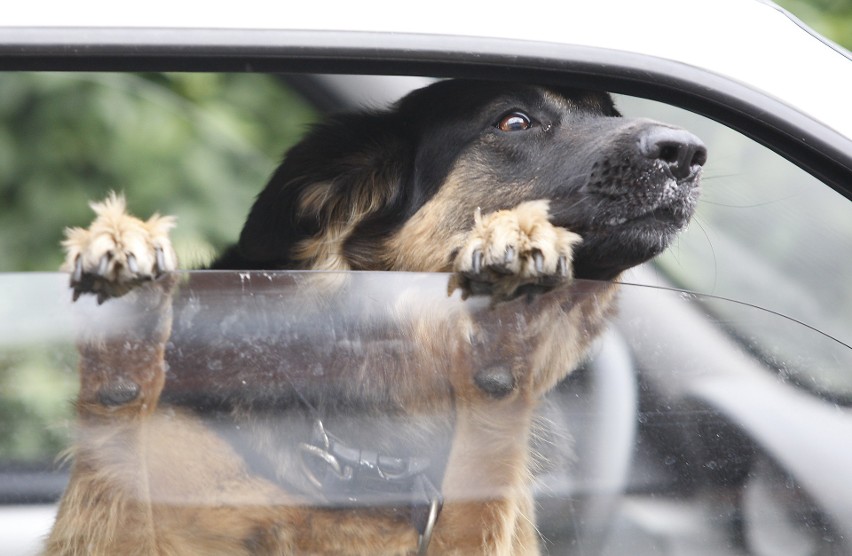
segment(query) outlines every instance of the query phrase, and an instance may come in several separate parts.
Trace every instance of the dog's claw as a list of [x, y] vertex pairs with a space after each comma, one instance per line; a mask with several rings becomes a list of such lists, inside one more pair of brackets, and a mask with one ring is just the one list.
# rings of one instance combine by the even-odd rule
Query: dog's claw
[[480, 274], [481, 272], [484, 255], [480, 249], [473, 250], [472, 259], [472, 270], [474, 274]]
[[127, 255], [127, 266], [130, 271], [135, 274], [139, 273], [139, 268], [137, 262], [137, 260], [134, 254], [131, 253]]
[[540, 251], [536, 251], [533, 255], [534, 267], [537, 274], [542, 274], [544, 270], [544, 259], [543, 255]]
[[74, 269], [71, 280], [72, 285], [78, 284], [82, 279], [83, 271], [83, 267], [82, 258], [78, 255], [75, 260]]
[[109, 263], [112, 256], [112, 252], [108, 252], [102, 256], [99, 262], [97, 274], [100, 276], [106, 276], [109, 268]]
[[155, 250], [156, 264], [157, 266], [155, 274], [158, 276], [164, 272], [166, 267], [164, 253], [162, 247], [156, 247]]
[[558, 258], [557, 265], [557, 271], [559, 275], [564, 278], [568, 276], [567, 258], [563, 255]]
[[504, 261], [505, 265], [510, 265], [515, 259], [516, 253], [515, 248], [511, 246], [507, 246]]
[[566, 284], [572, 276], [571, 262], [573, 245], [580, 241], [580, 237], [566, 229], [555, 226], [549, 221], [548, 206], [545, 201], [530, 201], [519, 205], [513, 209], [499, 210], [483, 217], [480, 212], [475, 212], [475, 225], [462, 247], [453, 252], [464, 254], [453, 257], [454, 274], [449, 285], [450, 292], [457, 288], [463, 289], [463, 298], [469, 295], [488, 295], [496, 302], [527, 296], [529, 299]]
[[[91, 294], [101, 304], [113, 298], [121, 297], [154, 278], [153, 274], [166, 273], [176, 265], [176, 258], [168, 237], [168, 232], [174, 225], [174, 217], [153, 216], [145, 223], [126, 212], [125, 202], [122, 197], [112, 194], [103, 202], [90, 204], [98, 216], [88, 229], [68, 228], [63, 246], [66, 250], [66, 259], [62, 267], [68, 272], [74, 301]], [[172, 282], [168, 281], [163, 287], [170, 288]]]

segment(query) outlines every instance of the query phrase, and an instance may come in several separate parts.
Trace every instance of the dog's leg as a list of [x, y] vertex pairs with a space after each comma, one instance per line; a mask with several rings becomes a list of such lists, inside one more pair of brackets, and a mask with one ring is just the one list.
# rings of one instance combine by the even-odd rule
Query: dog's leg
[[79, 365], [81, 386], [77, 402], [78, 415], [84, 423], [99, 423], [138, 418], [154, 412], [164, 381], [164, 349], [171, 330], [171, 296], [176, 279], [169, 273], [176, 269], [176, 258], [167, 234], [174, 225], [174, 218], [155, 215], [147, 221], [142, 221], [126, 213], [124, 200], [114, 194], [103, 202], [91, 204], [98, 216], [88, 229], [75, 228], [67, 230], [64, 245], [67, 257], [63, 268], [71, 273], [71, 285], [75, 302], [82, 294], [95, 294], [99, 305], [112, 298], [120, 298], [101, 308], [81, 309], [78, 320]]
[[[518, 533], [516, 526], [525, 520], [530, 527], [535, 517], [531, 514], [521, 515], [521, 511], [530, 509], [528, 504], [519, 504], [519, 500], [526, 496], [527, 476], [527, 447], [532, 405], [518, 399], [494, 403], [490, 400], [475, 401], [468, 398], [464, 403], [473, 404], [457, 411], [453, 446], [442, 485], [445, 498], [445, 505], [436, 529], [434, 542], [437, 553], [507, 555], [537, 553], [537, 540], [524, 535], [531, 546], [516, 547], [514, 540]], [[471, 391], [468, 395], [479, 396], [483, 394]]]
[[69, 229], [64, 244], [67, 254], [65, 269], [70, 272], [74, 299], [92, 293], [99, 303], [77, 303], [80, 388], [76, 404], [78, 416], [77, 438], [70, 453], [74, 462], [68, 487], [61, 500], [57, 519], [46, 545], [46, 554], [236, 554], [277, 553], [293, 547], [291, 534], [298, 515], [289, 510], [289, 500], [276, 486], [252, 477], [233, 448], [194, 416], [174, 408], [162, 410], [157, 407], [165, 379], [165, 347], [171, 331], [176, 259], [168, 237], [173, 218], [156, 216], [144, 222], [126, 213], [124, 200], [114, 195], [92, 206], [98, 216], [88, 229]]
[[603, 324], [612, 298], [608, 285], [592, 292], [572, 285], [571, 258], [573, 246], [581, 240], [577, 235], [549, 224], [546, 201], [525, 203], [514, 209], [477, 217], [474, 229], [456, 258], [449, 289], [462, 288], [463, 295], [488, 294], [494, 300], [490, 309], [470, 314], [465, 333], [471, 341], [461, 343], [451, 374], [457, 402], [454, 440], [442, 487], [447, 502], [435, 534], [438, 548], [465, 554], [539, 554], [539, 549], [530, 484], [529, 436], [534, 412], [541, 397], [578, 364], [590, 342]]
[[70, 483], [61, 502], [56, 523], [47, 543], [46, 552], [50, 554], [110, 553], [120, 549], [113, 541], [122, 538], [139, 553], [156, 553], [142, 454], [145, 418], [154, 412], [164, 383], [164, 351], [171, 327], [171, 295], [175, 279], [167, 273], [175, 268], [176, 260], [167, 236], [174, 219], [156, 216], [145, 222], [128, 215], [122, 198], [113, 195], [103, 202], [91, 204], [98, 217], [88, 229], [75, 228], [67, 231], [65, 270], [71, 273], [71, 285], [75, 300], [82, 294], [95, 294], [99, 304], [115, 297], [125, 296], [100, 308], [83, 308], [78, 320], [78, 341], [80, 388], [76, 404], [78, 416], [78, 437], [71, 452], [74, 462]]

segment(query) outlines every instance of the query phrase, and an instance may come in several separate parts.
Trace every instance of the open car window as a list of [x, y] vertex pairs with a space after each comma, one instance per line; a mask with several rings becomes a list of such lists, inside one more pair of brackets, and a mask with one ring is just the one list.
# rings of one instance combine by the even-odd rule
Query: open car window
[[[846, 440], [852, 435], [852, 288], [852, 203], [772, 151], [719, 124], [680, 109], [623, 95], [615, 100], [624, 115], [653, 117], [699, 134], [710, 150], [696, 219], [662, 257], [622, 276], [621, 312], [587, 364], [562, 383], [541, 412], [549, 424], [535, 446], [545, 462], [536, 480], [542, 532], [553, 554], [580, 545], [591, 553], [620, 554], [642, 548], [649, 554], [785, 554], [791, 545], [809, 553], [842, 554], [852, 533], [852, 494], [843, 478], [852, 463]], [[177, 214], [179, 221], [175, 239], [184, 266], [201, 266], [236, 237], [252, 201], [286, 149], [326, 110], [387, 104], [380, 87], [347, 96], [345, 75], [294, 82], [287, 76], [244, 74], [5, 73], [0, 76], [0, 187], [5, 200], [0, 224], [0, 413], [0, 544], [27, 555], [49, 526], [69, 468], [59, 458], [72, 439], [73, 400], [77, 387], [74, 313], [93, 308], [91, 298], [72, 310], [66, 276], [58, 274], [62, 228], [89, 222], [88, 202], [115, 188], [125, 193], [137, 214]], [[190, 372], [173, 350], [168, 392], [177, 403], [204, 409], [216, 406], [203, 377], [226, 374], [236, 359], [268, 376], [287, 374], [291, 362], [310, 360], [297, 378], [306, 390], [373, 350], [403, 357], [412, 346], [379, 324], [406, 318], [405, 308], [424, 304], [444, 310], [462, 301], [446, 297], [446, 276], [392, 273], [318, 277], [303, 273], [186, 272], [175, 300], [176, 326], [185, 341], [173, 348], [204, 355], [205, 365]], [[330, 306], [322, 302], [327, 287], [345, 288]], [[268, 390], [268, 383], [237, 382], [228, 387]], [[287, 419], [272, 410], [270, 420]]]

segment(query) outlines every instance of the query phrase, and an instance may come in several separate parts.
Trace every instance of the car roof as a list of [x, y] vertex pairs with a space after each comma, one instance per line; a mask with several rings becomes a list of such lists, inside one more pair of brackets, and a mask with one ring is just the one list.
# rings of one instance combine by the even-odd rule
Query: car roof
[[136, 70], [294, 71], [461, 76], [563, 81], [580, 87], [599, 88], [670, 102], [726, 123], [778, 151], [852, 198], [848, 175], [852, 165], [852, 111], [848, 107], [848, 86], [852, 81], [852, 64], [848, 52], [819, 38], [774, 4], [757, 0], [721, 0], [685, 2], [678, 0], [604, 0], [563, 3], [529, 0], [525, 2], [450, 2], [446, 0], [402, 5], [396, 1], [306, 2], [295, 8], [289, 3], [243, 0], [239, 5], [183, 0], [152, 0], [131, 11], [124, 4], [99, 0], [75, 2], [30, 2], [7, 11], [0, 25], [0, 69], [79, 69]]

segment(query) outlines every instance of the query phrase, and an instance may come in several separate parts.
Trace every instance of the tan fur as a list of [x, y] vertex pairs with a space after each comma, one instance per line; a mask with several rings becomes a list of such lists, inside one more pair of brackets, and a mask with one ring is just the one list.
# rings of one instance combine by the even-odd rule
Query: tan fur
[[[497, 306], [478, 330], [488, 340], [484, 343], [496, 361], [509, 361], [518, 386], [506, 399], [492, 399], [471, 383], [469, 370], [483, 364], [478, 361], [464, 361], [454, 366], [453, 383], [458, 409], [453, 446], [443, 486], [448, 501], [436, 539], [440, 546], [460, 546], [459, 554], [538, 554], [538, 537], [534, 527], [535, 519], [529, 487], [531, 464], [528, 443], [534, 411], [541, 396], [578, 364], [589, 343], [597, 334], [611, 308], [615, 286], [604, 286], [585, 291], [576, 291], [561, 298], [562, 303], [542, 299], [534, 300], [520, 311], [518, 306]], [[466, 356], [485, 359], [485, 355], [472, 350]], [[519, 321], [517, 327], [508, 325], [513, 320]], [[480, 537], [472, 535], [471, 531], [481, 531]]]
[[140, 269], [140, 273], [150, 275], [155, 263], [153, 253], [157, 247], [164, 249], [168, 271], [177, 268], [177, 260], [168, 237], [169, 231], [175, 226], [176, 218], [169, 216], [163, 217], [155, 214], [145, 222], [126, 213], [126, 203], [124, 198], [112, 192], [104, 202], [89, 204], [98, 217], [89, 228], [71, 228], [66, 231], [66, 239], [62, 244], [66, 251], [66, 258], [62, 269], [71, 272], [78, 257], [82, 258], [82, 264], [88, 268], [97, 268], [102, 254], [112, 251], [116, 256], [111, 260], [108, 274], [109, 280], [117, 282], [126, 281], [131, 278], [127, 263], [127, 256], [131, 253], [135, 254]]
[[[490, 215], [502, 210], [512, 210], [530, 226], [540, 220], [559, 236], [558, 251], [570, 253], [570, 247], [577, 242], [579, 237], [563, 229], [550, 226], [547, 222], [547, 200], [522, 202], [528, 188], [522, 184], [515, 186], [513, 195], [496, 198], [489, 195], [491, 177], [487, 162], [480, 160], [474, 148], [462, 155], [438, 192], [394, 234], [389, 238], [381, 255], [385, 259], [387, 268], [395, 270], [433, 272], [446, 272], [456, 270], [453, 265], [459, 258], [447, 256], [459, 251], [475, 231], [484, 229], [474, 220], [477, 213]], [[509, 224], [505, 223], [503, 227], [508, 232]]]
[[[418, 536], [406, 520], [381, 510], [339, 511], [316, 508], [267, 480], [252, 475], [236, 451], [192, 414], [156, 405], [165, 377], [163, 353], [170, 332], [172, 280], [167, 277], [143, 283], [127, 296], [110, 302], [133, 317], [113, 342], [81, 333], [80, 352], [79, 436], [73, 451], [74, 463], [71, 480], [46, 548], [46, 554], [405, 554], [415, 551]], [[537, 554], [539, 549], [531, 494], [529, 437], [538, 399], [576, 365], [610, 313], [616, 288], [608, 284], [574, 288], [564, 276], [564, 286], [544, 296], [478, 309], [448, 299], [446, 306], [421, 307], [415, 299], [398, 307], [400, 334], [418, 347], [415, 356], [396, 370], [385, 369], [393, 396], [411, 411], [440, 414], [455, 410], [451, 449], [442, 486], [445, 504], [429, 548], [429, 554]], [[516, 271], [505, 278], [513, 287], [539, 278], [530, 261], [534, 250], [544, 253], [546, 274], [553, 274], [558, 256], [569, 256], [578, 236], [548, 224], [546, 201], [527, 202], [515, 209], [474, 216], [450, 207], [458, 191], [451, 181], [386, 244], [388, 258], [395, 269], [466, 272], [472, 248], [479, 247], [496, 258], [510, 243], [518, 247]], [[138, 261], [149, 260], [156, 245], [173, 255], [164, 234], [174, 221], [156, 216], [146, 223], [126, 214], [123, 199], [113, 197], [93, 206], [98, 216], [89, 230], [70, 229], [65, 244], [69, 271], [82, 259], [85, 269], [97, 268], [105, 252], [134, 253]], [[299, 246], [300, 257], [313, 269], [346, 269], [341, 246], [358, 221], [380, 202], [365, 195], [348, 209], [333, 199], [327, 186], [319, 183], [301, 201], [331, 218], [323, 233]], [[491, 365], [507, 365], [516, 386], [507, 395], [497, 398], [474, 383], [474, 370]], [[98, 393], [120, 379], [140, 384], [140, 396], [126, 404], [110, 408], [99, 402]], [[138, 280], [126, 274], [127, 256], [110, 261], [111, 280]], [[471, 220], [472, 226], [467, 233], [447, 232], [460, 226], [442, 225], [441, 218]], [[355, 382], [363, 385], [376, 378], [366, 373]], [[454, 261], [446, 256], [451, 248], [459, 253]]]
[[390, 238], [383, 253], [388, 268], [411, 271], [428, 272], [446, 272], [452, 269], [453, 260], [447, 255], [461, 246], [468, 235], [470, 226], [462, 223], [473, 216], [473, 210], [460, 214], [457, 210], [464, 177], [457, 171], [451, 174], [439, 192], [405, 223], [401, 230]]
[[[479, 208], [475, 212], [473, 229], [456, 258], [453, 270], [456, 276], [473, 271], [474, 251], [482, 252], [482, 266], [501, 265], [504, 276], [494, 276], [492, 295], [498, 299], [507, 298], [523, 284], [536, 282], [539, 277], [557, 276], [560, 256], [564, 259], [565, 273], [561, 278], [566, 283], [571, 280], [571, 266], [573, 246], [581, 241], [580, 236], [562, 228], [551, 225], [548, 220], [548, 200], [540, 200], [522, 203], [511, 210], [501, 210], [483, 217]], [[541, 268], [536, 268], [535, 255], [540, 257]], [[507, 262], [507, 250], [511, 250], [513, 257]], [[454, 278], [450, 284], [450, 288], [457, 286]]]
[[[340, 192], [334, 183], [328, 182], [313, 184], [302, 194], [299, 203], [300, 213], [312, 215], [324, 223], [322, 231], [316, 236], [299, 243], [294, 250], [294, 258], [300, 262], [304, 268], [333, 271], [349, 270], [351, 267], [343, 252], [344, 245], [358, 224], [364, 220], [366, 216], [379, 210], [393, 194], [389, 181], [385, 176], [368, 173], [359, 182], [354, 191]], [[360, 161], [352, 161], [353, 168]]]

